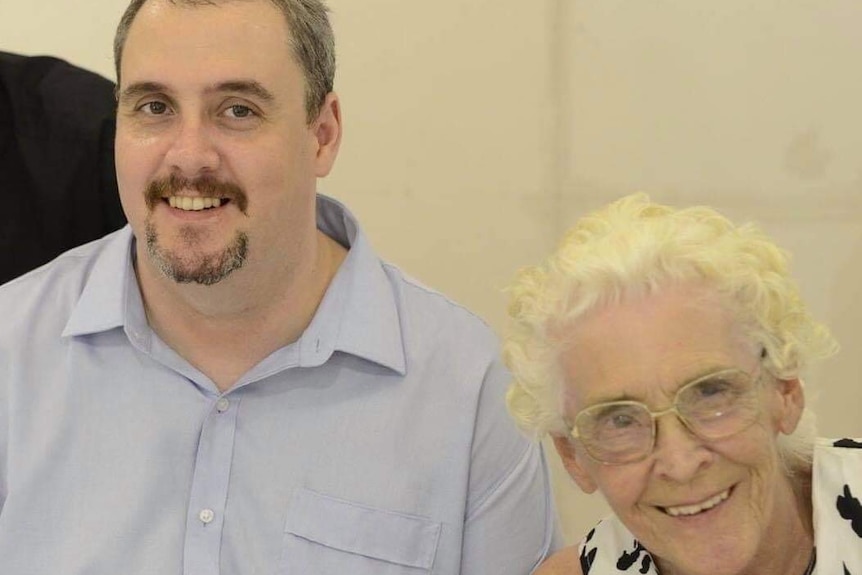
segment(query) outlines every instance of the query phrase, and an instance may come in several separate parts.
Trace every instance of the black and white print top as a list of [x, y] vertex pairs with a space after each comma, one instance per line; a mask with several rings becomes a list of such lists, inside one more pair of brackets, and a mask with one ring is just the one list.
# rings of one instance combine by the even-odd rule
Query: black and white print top
[[[862, 440], [844, 439], [838, 440], [818, 439], [814, 451], [812, 489], [814, 536], [816, 552], [816, 564], [812, 573], [816, 575], [862, 575]], [[654, 559], [615, 516], [610, 516], [592, 529], [580, 543], [580, 564], [584, 575], [617, 575], [621, 573], [645, 575], [660, 575]]]

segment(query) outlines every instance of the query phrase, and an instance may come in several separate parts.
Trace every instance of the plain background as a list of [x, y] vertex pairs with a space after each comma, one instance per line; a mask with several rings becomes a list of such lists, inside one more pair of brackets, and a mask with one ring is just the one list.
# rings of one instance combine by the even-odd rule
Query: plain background
[[[632, 191], [645, 190], [656, 200], [676, 204], [709, 203], [737, 220], [756, 220], [794, 255], [794, 272], [815, 315], [831, 326], [844, 348], [837, 357], [812, 368], [807, 378], [809, 400], [818, 412], [822, 436], [862, 436], [862, 345], [857, 334], [862, 318], [862, 124], [859, 109], [862, 98], [862, 3], [857, 0], [543, 0], [330, 0], [340, 56], [336, 87], [342, 99], [345, 135], [337, 167], [320, 189], [345, 201], [358, 215], [377, 250], [416, 277], [475, 311], [501, 332], [505, 324], [505, 286], [519, 267], [536, 262], [551, 250], [566, 227], [584, 213]], [[0, 50], [59, 56], [113, 79], [112, 37], [126, 0], [0, 0]], [[554, 453], [555, 486], [565, 533], [572, 542], [607, 511], [599, 496], [583, 496], [562, 473]]]

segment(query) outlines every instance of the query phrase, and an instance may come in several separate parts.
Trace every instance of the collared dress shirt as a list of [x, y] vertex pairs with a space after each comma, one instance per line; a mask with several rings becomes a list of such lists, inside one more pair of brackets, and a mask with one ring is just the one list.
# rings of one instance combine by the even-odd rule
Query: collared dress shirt
[[166, 345], [148, 326], [133, 267], [134, 239], [129, 227], [62, 255], [55, 261], [0, 287], [0, 573], [7, 575], [288, 575], [527, 574], [560, 543], [542, 450], [515, 430], [504, 412], [505, 373], [492, 332], [472, 314], [377, 258], [353, 217], [337, 201], [318, 196], [318, 227], [350, 250], [301, 339], [263, 359], [226, 392]]

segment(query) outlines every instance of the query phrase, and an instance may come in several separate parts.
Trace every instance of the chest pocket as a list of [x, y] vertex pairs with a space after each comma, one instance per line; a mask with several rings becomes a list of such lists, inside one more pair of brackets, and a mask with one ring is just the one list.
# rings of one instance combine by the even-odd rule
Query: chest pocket
[[419, 575], [432, 570], [442, 525], [422, 517], [407, 515], [369, 507], [323, 495], [306, 489], [300, 489], [293, 496], [289, 505], [284, 535], [279, 575], [328, 575], [332, 574], [371, 575]]

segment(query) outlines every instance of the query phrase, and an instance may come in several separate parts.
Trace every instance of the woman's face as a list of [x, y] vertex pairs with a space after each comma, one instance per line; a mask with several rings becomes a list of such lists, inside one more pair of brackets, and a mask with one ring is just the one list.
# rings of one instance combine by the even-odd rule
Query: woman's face
[[[641, 543], [661, 560], [686, 573], [736, 573], [747, 565], [765, 565], [781, 557], [781, 540], [791, 541], [797, 536], [800, 512], [789, 480], [782, 470], [776, 444], [777, 433], [793, 431], [804, 406], [799, 380], [777, 381], [764, 371], [758, 393], [760, 408], [756, 422], [735, 435], [719, 440], [702, 440], [693, 435], [673, 413], [658, 418], [654, 451], [642, 461], [620, 465], [604, 465], [587, 456], [578, 440], [554, 439], [569, 473], [586, 492], [599, 489], [617, 515]], [[578, 320], [568, 334], [571, 344], [561, 358], [565, 378], [564, 409], [570, 421], [583, 408], [614, 400], [638, 400], [654, 411], [669, 408], [679, 387], [703, 375], [732, 367], [759, 375], [759, 350], [746, 342], [732, 314], [710, 292], [696, 286], [674, 286], [658, 294], [597, 310]]]

